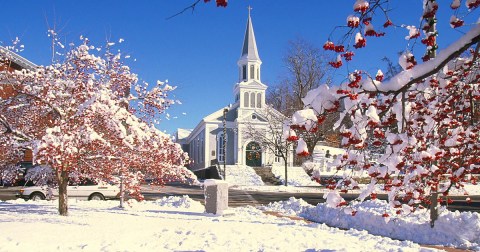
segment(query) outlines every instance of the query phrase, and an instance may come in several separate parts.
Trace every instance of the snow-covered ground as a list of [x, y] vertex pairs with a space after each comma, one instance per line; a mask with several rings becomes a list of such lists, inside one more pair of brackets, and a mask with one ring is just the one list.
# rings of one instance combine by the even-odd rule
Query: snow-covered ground
[[[353, 229], [345, 230], [329, 227], [324, 224], [310, 223], [267, 215], [260, 210], [251, 207], [231, 208], [228, 215], [218, 216], [204, 213], [204, 207], [199, 203], [185, 196], [164, 198], [160, 200], [147, 202], [130, 202], [130, 206], [123, 210], [118, 208], [118, 201], [70, 201], [69, 217], [57, 216], [57, 201], [27, 202], [21, 200], [0, 202], [0, 251], [217, 251], [317, 251], [322, 250], [357, 251], [433, 251], [410, 241], [400, 241], [371, 234]], [[291, 199], [290, 203], [278, 203], [267, 208], [300, 214], [310, 208], [313, 216], [313, 206], [307, 206], [300, 201]], [[417, 233], [418, 225], [407, 225], [403, 231], [412, 234]], [[467, 219], [456, 219], [449, 222], [461, 222], [478, 220], [478, 214]], [[382, 219], [375, 218], [370, 221], [379, 229], [383, 227]], [[347, 218], [336, 211], [338, 216], [346, 219], [345, 224], [353, 225], [355, 218]], [[359, 214], [356, 220], [364, 221], [371, 217]], [[420, 234], [433, 238], [437, 233], [428, 234], [421, 232]], [[447, 224], [447, 217], [441, 216]], [[333, 217], [333, 212], [328, 215]]]
[[[442, 245], [475, 250], [480, 250], [480, 214], [471, 212], [451, 212], [444, 208], [440, 208], [440, 214], [433, 229], [430, 225], [428, 209], [420, 210], [410, 214], [396, 217], [395, 209], [390, 209], [386, 201], [379, 200], [367, 201], [353, 205], [352, 207], [340, 209], [330, 207], [326, 204], [320, 204], [313, 206], [300, 199], [290, 198], [290, 200], [281, 202], [276, 202], [261, 208], [266, 211], [274, 211], [283, 213], [286, 215], [298, 216], [310, 220], [341, 228], [361, 230], [365, 230], [372, 234], [386, 236], [396, 239], [413, 241], [422, 244]], [[389, 217], [382, 217], [386, 213]]]

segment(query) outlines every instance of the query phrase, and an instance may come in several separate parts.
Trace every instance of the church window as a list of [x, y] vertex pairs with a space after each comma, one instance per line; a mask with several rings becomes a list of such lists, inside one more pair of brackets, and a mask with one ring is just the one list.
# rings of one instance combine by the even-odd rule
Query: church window
[[255, 108], [255, 93], [251, 93], [251, 98], [250, 96], [251, 101], [250, 102], [251, 106], [249, 107]]
[[280, 163], [281, 159], [280, 161], [281, 158], [279, 156], [280, 154], [277, 148], [275, 152], [274, 162], [276, 163]]
[[196, 155], [196, 159], [199, 160], [200, 163], [200, 140], [198, 137], [196, 141], [197, 146]]
[[262, 101], [262, 97], [261, 93], [258, 93], [257, 96], [257, 108], [261, 108]]
[[244, 107], [248, 107], [249, 105], [249, 94], [250, 93], [246, 92], [244, 94]]
[[245, 80], [247, 79], [247, 66], [245, 65], [243, 65], [242, 70], [242, 77], [243, 75], [242, 79]]
[[[276, 147], [275, 150], [274, 157], [275, 155], [274, 160], [275, 163], [280, 163], [281, 160], [279, 147]], [[281, 141], [279, 140], [277, 140], [277, 146], [281, 146]]]
[[255, 72], [255, 68], [254, 65], [250, 65], [250, 79], [254, 79], [255, 77], [254, 76]]
[[[219, 132], [217, 136], [217, 151], [218, 155], [217, 158], [218, 162], [225, 162], [224, 144], [224, 137], [223, 132]], [[225, 142], [229, 140], [226, 137]]]
[[255, 79], [259, 80], [260, 76], [259, 68], [257, 68], [257, 78]]
[[204, 141], [205, 140], [201, 139], [200, 144], [200, 162], [204, 162]]

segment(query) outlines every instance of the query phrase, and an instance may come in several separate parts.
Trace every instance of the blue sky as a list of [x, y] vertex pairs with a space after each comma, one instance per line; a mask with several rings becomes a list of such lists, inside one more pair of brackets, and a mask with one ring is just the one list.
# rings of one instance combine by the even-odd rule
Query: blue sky
[[[0, 1], [2, 20], [0, 27], [0, 40], [5, 46], [18, 36], [25, 48], [21, 55], [35, 63], [44, 65], [50, 62], [50, 50], [47, 29], [55, 24], [62, 40], [66, 42], [77, 42], [80, 35], [86, 36], [96, 45], [103, 45], [106, 40], [117, 41], [121, 38], [125, 40], [119, 48], [132, 56], [127, 63], [141, 79], [151, 83], [168, 79], [170, 84], [178, 87], [170, 96], [183, 102], [169, 109], [171, 120], [163, 119], [159, 128], [173, 134], [177, 128], [193, 128], [206, 115], [233, 102], [233, 86], [238, 79], [236, 62], [240, 55], [248, 12], [247, 5], [253, 6], [252, 17], [259, 53], [262, 60], [262, 81], [272, 87], [284, 76], [286, 71], [282, 59], [286, 52], [288, 41], [301, 38], [321, 47], [336, 25], [344, 25], [347, 16], [351, 14], [354, 1], [282, 0], [230, 0], [227, 8], [216, 8], [214, 0], [209, 3], [200, 2], [192, 14], [190, 10], [172, 19], [165, 19], [191, 4], [195, 0], [155, 1], [89, 1], [18, 0], [14, 1]], [[388, 28], [386, 37], [369, 39], [367, 48], [357, 51], [355, 61], [349, 66], [350, 70], [360, 68], [375, 73], [378, 68], [386, 68], [380, 59], [386, 56], [397, 61], [397, 52], [403, 50], [408, 46], [406, 40], [407, 30], [403, 28]], [[393, 1], [391, 18], [398, 23], [418, 25], [422, 0]], [[445, 47], [462, 34], [449, 28], [445, 19], [439, 26], [441, 33], [439, 37], [440, 48]], [[347, 71], [345, 67], [334, 72], [336, 83], [343, 79]], [[417, 45], [415, 53], [420, 62], [424, 47]], [[449, 18], [452, 12], [444, 6], [440, 16]], [[332, 37], [340, 38], [341, 30]], [[383, 20], [375, 24], [379, 28], [383, 24]]]

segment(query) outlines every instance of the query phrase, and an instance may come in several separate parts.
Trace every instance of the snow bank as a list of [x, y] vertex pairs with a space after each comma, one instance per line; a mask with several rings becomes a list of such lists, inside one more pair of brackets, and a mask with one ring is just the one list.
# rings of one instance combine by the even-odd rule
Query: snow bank
[[[302, 167], [288, 167], [287, 173], [288, 177], [288, 185], [295, 186], [320, 186], [316, 182], [311, 180], [311, 179]], [[283, 165], [273, 165], [272, 168], [272, 172], [284, 185], [285, 181], [285, 169]]]
[[[229, 184], [230, 185], [237, 185], [256, 186], [260, 186], [264, 185], [264, 183], [259, 175], [257, 175], [253, 168], [245, 165], [227, 165], [226, 168], [226, 174], [227, 172], [226, 180]], [[223, 166], [221, 166], [221, 169], [223, 169]]]
[[[388, 203], [381, 200], [367, 201], [355, 204], [350, 208], [332, 208], [324, 204], [319, 204], [315, 206], [310, 205], [301, 199], [290, 198], [288, 201], [272, 203], [265, 207], [264, 210], [280, 212], [291, 215], [296, 215], [317, 222], [340, 228], [363, 230], [367, 231], [371, 234], [385, 236], [401, 240], [408, 240], [422, 244], [450, 246], [468, 249], [480, 250], [480, 214], [469, 212], [452, 212], [443, 208], [433, 229], [430, 227], [428, 210], [423, 210], [412, 213], [406, 216], [396, 217], [395, 210], [390, 210]], [[385, 213], [389, 214], [389, 218], [381, 217]], [[351, 212], [355, 212], [354, 217]]]

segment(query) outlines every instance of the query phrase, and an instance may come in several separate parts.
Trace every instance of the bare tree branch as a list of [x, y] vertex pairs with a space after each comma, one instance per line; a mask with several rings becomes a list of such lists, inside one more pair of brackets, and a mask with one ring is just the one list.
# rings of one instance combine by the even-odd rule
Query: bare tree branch
[[192, 9], [192, 13], [194, 12], [196, 5], [202, 0], [196, 0], [194, 3], [189, 6], [184, 8], [184, 9], [177, 13], [171, 16], [166, 18], [166, 20], [172, 19], [173, 18], [179, 15], [184, 13], [186, 11], [190, 9]]

